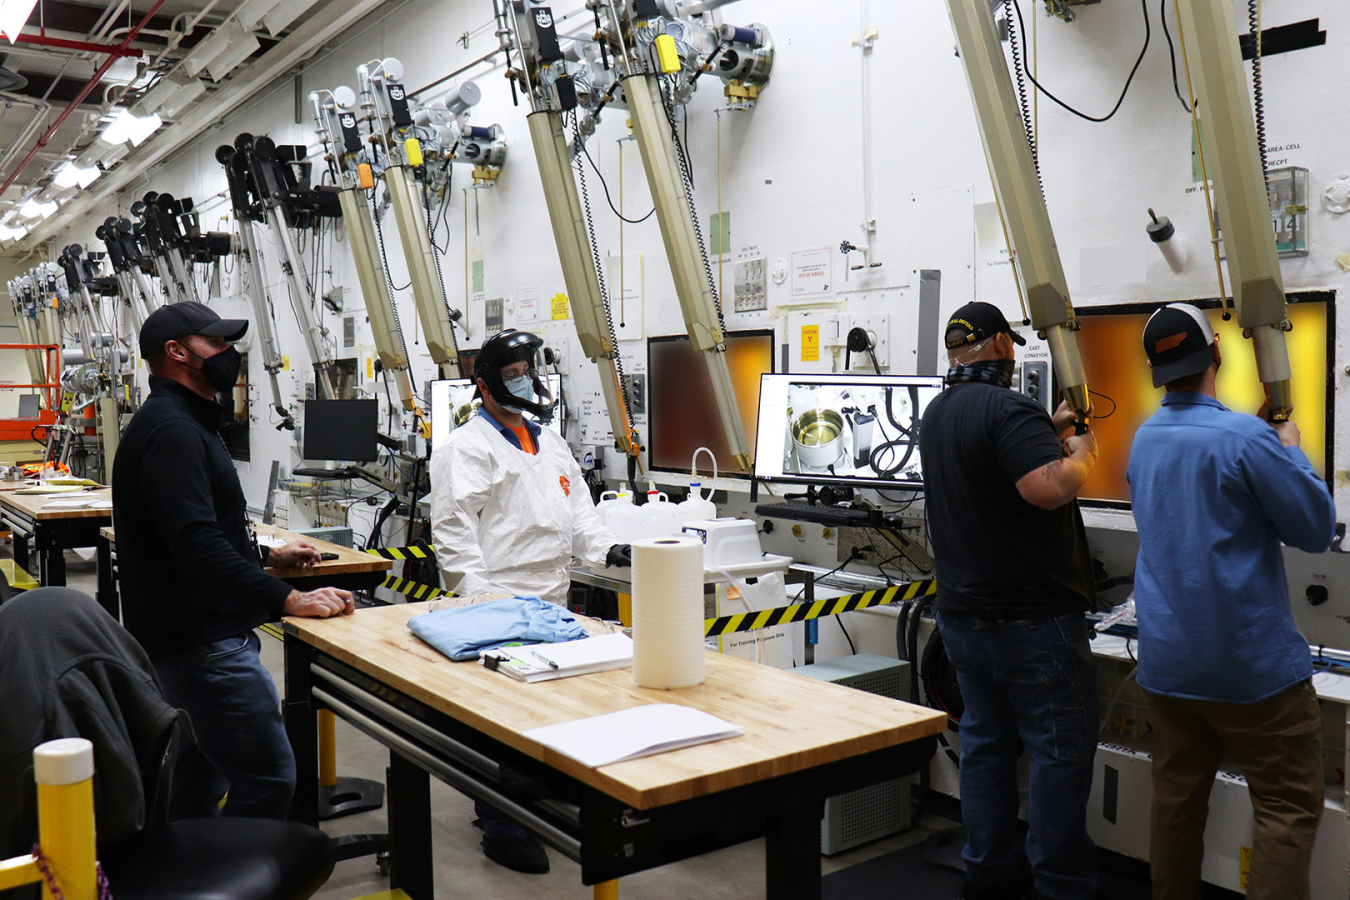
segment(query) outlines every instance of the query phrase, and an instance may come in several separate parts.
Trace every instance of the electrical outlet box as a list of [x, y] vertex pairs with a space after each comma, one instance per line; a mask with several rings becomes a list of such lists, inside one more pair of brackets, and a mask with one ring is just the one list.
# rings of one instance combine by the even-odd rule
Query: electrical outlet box
[[1054, 398], [1052, 386], [1050, 380], [1049, 363], [1042, 361], [1029, 361], [1021, 364], [1020, 371], [1020, 391], [1037, 402], [1053, 415], [1054, 409]]
[[[850, 328], [860, 327], [867, 331], [874, 342], [873, 354], [875, 354], [877, 366], [883, 369], [889, 368], [889, 337], [890, 331], [889, 314], [852, 316]], [[851, 369], [872, 371], [872, 358], [866, 351], [851, 354]]]
[[[860, 563], [874, 566], [888, 559], [898, 565], [911, 565], [906, 559], [894, 560], [901, 552], [892, 546], [877, 530], [842, 526], [837, 531], [837, 544], [836, 561], [842, 563], [848, 559], [854, 548], [873, 548], [863, 551], [857, 559]], [[901, 523], [905, 536], [922, 544], [923, 524], [922, 516], [913, 518], [902, 518]]]
[[496, 334], [503, 330], [504, 324], [504, 301], [501, 297], [485, 300], [485, 329], [490, 334]]
[[734, 311], [741, 312], [768, 310], [767, 294], [767, 262], [765, 258], [759, 257], [735, 262], [733, 277], [734, 291]]

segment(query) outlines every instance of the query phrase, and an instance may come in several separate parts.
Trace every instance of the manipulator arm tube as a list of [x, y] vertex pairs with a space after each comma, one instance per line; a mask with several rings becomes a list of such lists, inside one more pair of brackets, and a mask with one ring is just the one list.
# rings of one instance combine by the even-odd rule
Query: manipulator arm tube
[[1077, 345], [1075, 321], [1066, 280], [1023, 122], [1019, 113], [1013, 85], [987, 0], [946, 0], [962, 62], [965, 69], [996, 196], [1005, 215], [1016, 266], [1026, 294], [1032, 325], [1049, 344], [1055, 372], [1065, 399], [1075, 411], [1080, 428], [1085, 425], [1090, 408], [1086, 377]]
[[633, 434], [615, 361], [618, 353], [610, 332], [583, 213], [572, 173], [569, 154], [560, 115], [550, 111], [538, 111], [527, 116], [551, 222], [578, 335], [583, 352], [599, 366], [613, 434], [621, 451], [628, 455], [637, 454], [637, 443]]
[[1235, 308], [1240, 326], [1253, 341], [1258, 377], [1268, 390], [1270, 418], [1277, 421], [1287, 419], [1292, 411], [1291, 373], [1284, 333], [1288, 328], [1284, 290], [1277, 251], [1271, 228], [1269, 197], [1258, 149], [1255, 126], [1233, 11], [1229, 0], [1187, 0], [1179, 5], [1186, 55], [1195, 81], [1197, 110], [1204, 123], [1204, 155], [1215, 184]]

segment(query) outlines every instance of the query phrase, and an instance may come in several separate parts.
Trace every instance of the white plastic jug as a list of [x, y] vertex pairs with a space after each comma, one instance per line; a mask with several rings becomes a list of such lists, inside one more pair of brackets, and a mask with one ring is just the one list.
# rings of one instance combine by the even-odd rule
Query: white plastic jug
[[678, 534], [680, 528], [678, 510], [678, 504], [670, 503], [668, 495], [651, 488], [648, 492], [646, 505], [639, 508], [645, 515], [640, 527], [641, 537], [648, 538], [668, 536]]
[[688, 497], [677, 505], [677, 528], [682, 528], [687, 522], [716, 519], [718, 515], [715, 504], [709, 499], [713, 493], [717, 472], [716, 459], [709, 449], [702, 447], [695, 451], [691, 465], [691, 479], [699, 479], [696, 463], [699, 453], [706, 453], [713, 461], [713, 480], [709, 485], [707, 496], [701, 496], [701, 480], [691, 480], [689, 487], [690, 491]]
[[619, 501], [616, 505], [609, 508], [605, 524], [621, 543], [630, 543], [645, 536], [644, 529], [647, 518], [645, 507], [639, 507], [631, 503], [631, 495], [628, 502]]
[[618, 508], [622, 506], [630, 507], [634, 505], [633, 495], [626, 491], [607, 491], [602, 493], [600, 501], [596, 506], [596, 510], [603, 524], [612, 531], [614, 530], [609, 520], [612, 513]]

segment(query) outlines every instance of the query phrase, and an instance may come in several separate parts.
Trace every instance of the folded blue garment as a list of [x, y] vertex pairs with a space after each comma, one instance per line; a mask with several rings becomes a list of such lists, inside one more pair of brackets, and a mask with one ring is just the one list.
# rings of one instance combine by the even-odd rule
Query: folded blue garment
[[558, 605], [535, 598], [506, 598], [493, 601], [431, 612], [411, 618], [409, 628], [420, 638], [455, 661], [475, 660], [482, 652], [513, 642], [537, 643], [570, 641], [586, 637], [588, 633], [571, 612]]

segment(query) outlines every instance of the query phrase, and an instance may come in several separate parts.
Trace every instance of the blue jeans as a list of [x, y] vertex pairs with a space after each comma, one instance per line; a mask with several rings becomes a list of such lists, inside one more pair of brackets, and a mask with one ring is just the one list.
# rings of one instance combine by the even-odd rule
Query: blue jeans
[[176, 773], [171, 814], [176, 818], [214, 814], [221, 797], [228, 793], [223, 815], [282, 818], [288, 813], [296, 780], [295, 760], [283, 726], [276, 687], [259, 658], [260, 640], [254, 631], [190, 649], [154, 662], [167, 700], [188, 713], [200, 755], [188, 750]]
[[[937, 621], [948, 657], [954, 665], [965, 706], [960, 723], [960, 792], [968, 843], [963, 852], [969, 883], [993, 889], [1026, 880], [1028, 864], [1038, 893], [1051, 900], [1084, 900], [1093, 896], [1097, 878], [1097, 851], [1086, 831], [1086, 815], [1098, 727], [1095, 673], [1083, 614], [1053, 618], [995, 623], [968, 616], [938, 616]], [[1019, 794], [1017, 764], [1020, 740], [1030, 757], [1028, 797], [1030, 826], [1024, 848], [1018, 825]]]

